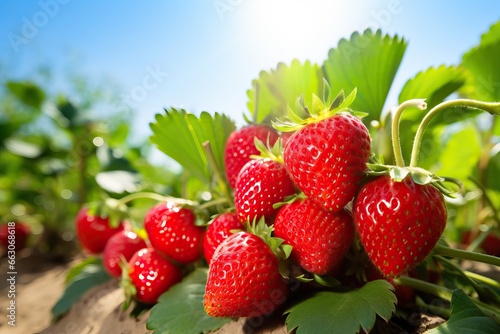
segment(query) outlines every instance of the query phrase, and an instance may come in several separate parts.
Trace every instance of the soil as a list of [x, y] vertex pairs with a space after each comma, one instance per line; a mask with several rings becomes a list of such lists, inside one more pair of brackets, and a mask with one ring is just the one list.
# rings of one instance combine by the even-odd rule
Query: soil
[[[16, 327], [7, 324], [6, 310], [9, 304], [8, 291], [10, 286], [5, 279], [0, 282], [0, 308], [4, 314], [0, 319], [0, 332], [4, 334], [27, 334], [31, 333], [52, 334], [133, 334], [153, 333], [145, 328], [149, 312], [144, 313], [137, 319], [130, 317], [129, 313], [122, 312], [123, 294], [116, 281], [110, 281], [88, 291], [73, 307], [70, 312], [57, 322], [52, 322], [50, 310], [63, 292], [65, 275], [71, 264], [62, 264], [52, 263], [31, 254], [24, 254], [20, 253], [16, 265], [17, 272], [16, 281]], [[215, 333], [221, 334], [287, 334], [281, 318], [269, 318], [263, 322], [252, 319], [240, 319], [224, 326]], [[414, 326], [411, 330], [407, 330], [408, 326], [392, 321], [382, 329], [384, 333], [421, 333], [428, 329], [436, 326], [445, 320], [437, 317], [420, 313], [413, 316]], [[496, 279], [500, 279], [500, 270], [479, 265], [468, 265], [467, 269], [477, 271]], [[8, 272], [6, 260], [2, 259], [0, 269], [2, 273]]]

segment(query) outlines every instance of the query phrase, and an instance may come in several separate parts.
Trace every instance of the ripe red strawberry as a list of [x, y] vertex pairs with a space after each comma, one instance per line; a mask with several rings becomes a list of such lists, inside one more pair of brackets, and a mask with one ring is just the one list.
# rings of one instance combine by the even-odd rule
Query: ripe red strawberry
[[268, 158], [251, 160], [245, 165], [238, 176], [234, 194], [236, 211], [241, 222], [250, 222], [264, 217], [268, 225], [279, 210], [272, 207], [273, 205], [284, 200], [286, 196], [294, 195], [295, 191], [294, 185], [287, 172], [285, 166], [281, 163]]
[[94, 254], [102, 252], [104, 249], [108, 240], [116, 233], [123, 230], [123, 225], [120, 223], [118, 227], [114, 228], [110, 226], [108, 217], [102, 217], [90, 213], [88, 209], [84, 207], [79, 212], [76, 218], [76, 230], [78, 238], [83, 248], [89, 252]]
[[8, 222], [8, 223], [0, 225], [0, 250], [6, 253], [10, 250], [18, 251], [26, 247], [26, 243], [30, 233], [30, 229], [28, 225], [24, 223], [20, 222]]
[[216, 317], [253, 317], [271, 313], [286, 300], [288, 288], [278, 271], [278, 259], [271, 249], [260, 237], [248, 232], [238, 232], [230, 236], [222, 242], [216, 250], [210, 265], [204, 298], [204, 306], [208, 315]]
[[250, 156], [260, 154], [254, 144], [254, 139], [256, 138], [265, 143], [269, 140], [269, 145], [274, 145], [274, 144], [278, 138], [277, 132], [272, 128], [262, 125], [249, 125], [231, 133], [226, 142], [224, 153], [224, 159], [226, 176], [230, 186], [235, 189], [237, 177], [240, 171], [247, 162], [250, 161]]
[[291, 258], [303, 268], [312, 273], [323, 275], [328, 273], [335, 268], [341, 263], [353, 240], [355, 230], [351, 216], [344, 210], [335, 213], [327, 211], [310, 199], [297, 200], [290, 204], [285, 204], [280, 210], [275, 221], [275, 236], [282, 239], [288, 244], [292, 246]]
[[202, 254], [202, 248], [204, 229], [205, 228], [195, 225], [196, 216], [191, 209], [182, 207], [174, 202], [163, 202], [150, 209], [146, 215], [144, 222], [144, 227], [148, 235], [152, 246], [168, 258], [183, 264], [187, 264], [198, 260]]
[[122, 264], [122, 258], [127, 261], [139, 250], [147, 247], [146, 242], [135, 233], [127, 230], [123, 230], [113, 235], [108, 241], [103, 252], [103, 263], [104, 267], [109, 274], [114, 277], [120, 277], [122, 273], [121, 262]]
[[223, 213], [214, 219], [208, 227], [204, 237], [203, 246], [204, 255], [207, 262], [210, 264], [213, 255], [216, 249], [220, 243], [232, 234], [231, 230], [240, 230], [244, 227], [240, 222], [236, 214], [237, 213], [228, 212], [227, 213]]
[[[370, 155], [370, 140], [369, 132], [360, 119], [347, 113], [349, 104], [354, 100], [355, 91], [337, 107], [330, 109], [335, 103], [324, 105], [316, 96], [312, 111], [302, 106], [297, 107], [303, 109], [302, 112], [289, 109], [289, 114], [295, 115], [289, 118], [298, 123], [277, 122], [275, 126], [278, 130], [286, 131], [297, 130], [286, 142], [283, 155], [285, 165], [294, 183], [308, 197], [314, 200], [327, 210], [340, 211], [355, 195], [364, 176], [364, 172]], [[305, 120], [300, 116], [308, 112], [312, 115]]]
[[137, 301], [148, 304], [152, 304], [156, 303], [160, 295], [182, 279], [182, 274], [179, 268], [163, 257], [154, 248], [145, 248], [136, 252], [130, 260], [128, 266], [128, 278], [135, 288], [135, 292], [134, 296]]
[[406, 273], [413, 267], [421, 262], [433, 249], [441, 235], [446, 225], [447, 213], [443, 196], [436, 188], [429, 184], [423, 185], [416, 184], [409, 175], [400, 182], [392, 180], [387, 174], [375, 178], [364, 185], [356, 197], [353, 206], [353, 218], [361, 241], [370, 259], [381, 272], [387, 277], [397, 277]]

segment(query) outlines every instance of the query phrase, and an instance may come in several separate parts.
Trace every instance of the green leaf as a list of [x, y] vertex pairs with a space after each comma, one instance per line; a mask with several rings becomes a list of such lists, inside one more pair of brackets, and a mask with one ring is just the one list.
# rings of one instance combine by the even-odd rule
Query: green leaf
[[488, 32], [484, 33], [481, 37], [480, 45], [482, 46], [486, 46], [492, 44], [494, 44], [500, 41], [500, 20], [499, 20], [491, 26]]
[[37, 158], [44, 152], [44, 148], [39, 145], [31, 143], [21, 139], [11, 137], [5, 140], [4, 145], [6, 149], [10, 151], [10, 152], [19, 156], [32, 159]]
[[111, 193], [119, 194], [136, 192], [139, 188], [140, 180], [139, 174], [124, 170], [114, 170], [112, 171], [101, 172], [96, 175], [95, 179], [98, 185], [103, 189]]
[[38, 86], [32, 82], [20, 82], [10, 81], [6, 83], [7, 89], [17, 97], [23, 103], [36, 109], [40, 109], [41, 106], [45, 99], [45, 92]]
[[500, 146], [498, 146], [496, 152], [491, 152], [492, 154], [489, 159], [486, 171], [486, 188], [493, 190], [500, 191], [500, 178], [498, 177], [500, 174]]
[[500, 59], [500, 40], [495, 43], [489, 44], [482, 46], [475, 47], [465, 54], [462, 59], [462, 65], [468, 72], [466, 85], [462, 91], [463, 94], [470, 98], [488, 101], [500, 101], [500, 62], [497, 60]]
[[332, 89], [332, 94], [344, 89], [347, 93], [357, 87], [357, 97], [353, 104], [352, 109], [370, 113], [363, 121], [368, 122], [379, 119], [395, 75], [401, 63], [407, 44], [405, 40], [396, 36], [392, 37], [385, 35], [379, 30], [375, 33], [368, 29], [361, 34], [355, 31], [348, 40], [344, 39], [340, 40], [337, 47], [330, 50], [328, 56], [323, 65], [323, 71]]
[[[443, 101], [447, 97], [458, 89], [465, 83], [466, 77], [463, 69], [452, 66], [441, 66], [436, 68], [432, 67], [424, 71], [420, 72], [414, 77], [407, 81], [399, 95], [398, 101], [400, 104], [405, 101], [416, 98], [426, 98], [427, 110], [420, 110], [416, 108], [412, 108], [408, 110], [402, 115], [402, 119], [406, 119], [420, 122], [424, 115], [432, 108]], [[434, 125], [439, 121], [433, 120]], [[443, 121], [443, 116], [440, 120]]]
[[440, 156], [439, 166], [435, 174], [437, 175], [451, 177], [463, 180], [472, 175], [481, 155], [482, 149], [478, 131], [474, 125], [468, 125], [456, 132], [451, 134], [444, 144], [444, 148]]
[[208, 270], [204, 268], [199, 268], [184, 278], [182, 282], [173, 286], [159, 298], [158, 304], [153, 307], [149, 318], [147, 322], [147, 329], [154, 330], [152, 334], [190, 334], [207, 333], [216, 330], [233, 319], [227, 318], [217, 318], [208, 316], [204, 310], [203, 301]]
[[500, 325], [483, 313], [462, 290], [454, 290], [451, 301], [451, 316], [448, 321], [433, 329], [427, 332], [429, 334], [454, 334], [458, 333], [477, 334], [495, 334], [500, 332]]
[[286, 320], [287, 328], [290, 332], [295, 329], [297, 334], [313, 333], [318, 334], [341, 333], [346, 334], [353, 333], [357, 333], [361, 330], [368, 332], [373, 328], [377, 315], [386, 320], [390, 318], [395, 311], [397, 299], [393, 292], [393, 288], [391, 284], [384, 280], [377, 280], [368, 283], [361, 288], [353, 291], [341, 293], [337, 292], [319, 292], [293, 306], [285, 312], [289, 314]]
[[101, 265], [102, 263], [102, 259], [98, 258], [99, 257], [90, 256], [72, 267], [67, 271], [65, 283], [68, 284], [74, 280], [77, 276], [81, 274], [84, 269], [89, 265], [93, 264], [97, 265]]
[[51, 311], [54, 317], [57, 318], [69, 311], [73, 304], [77, 302], [88, 290], [107, 281], [111, 278], [104, 268], [101, 263], [87, 263], [82, 268], [76, 269], [75, 273], [71, 278], [63, 294], [53, 307]]
[[246, 92], [249, 100], [247, 104], [249, 110], [255, 123], [259, 123], [266, 122], [273, 118], [283, 118], [287, 113], [287, 105], [293, 106], [299, 96], [303, 96], [305, 105], [311, 108], [312, 102], [313, 94], [322, 96], [323, 88], [323, 79], [320, 67], [307, 61], [303, 64], [295, 58], [290, 65], [279, 63], [277, 68], [268, 72], [262, 71], [257, 79], [253, 80], [251, 89]]
[[235, 125], [227, 116], [216, 113], [213, 116], [203, 111], [199, 117], [182, 110], [171, 109], [166, 111], [164, 115], [157, 114], [155, 123], [150, 124], [153, 134], [150, 139], [160, 150], [176, 161], [190, 173], [199, 179], [204, 182], [210, 182], [213, 178], [203, 146], [206, 141], [210, 142], [212, 151], [216, 161], [217, 167], [220, 171], [224, 171], [224, 150], [225, 144], [230, 133], [235, 130]]

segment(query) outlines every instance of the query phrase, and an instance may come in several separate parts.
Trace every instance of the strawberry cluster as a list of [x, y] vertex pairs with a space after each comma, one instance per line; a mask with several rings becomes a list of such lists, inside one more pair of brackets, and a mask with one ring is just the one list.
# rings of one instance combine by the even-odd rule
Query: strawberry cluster
[[[433, 176], [423, 183], [419, 181], [429, 175], [420, 169], [371, 164], [371, 138], [368, 130], [359, 117], [363, 115], [350, 109], [356, 94], [356, 90], [346, 97], [342, 91], [336, 98], [323, 101], [313, 95], [312, 106], [306, 106], [300, 97], [294, 110], [288, 107], [288, 119], [272, 122], [273, 127], [262, 124], [248, 125], [232, 132], [225, 145], [224, 158], [226, 179], [231, 189], [226, 205], [217, 207], [213, 220], [200, 222], [201, 205], [185, 200], [164, 197], [146, 213], [142, 232], [135, 233], [126, 222], [111, 228], [108, 220], [83, 208], [77, 218], [77, 231], [82, 246], [90, 253], [103, 253], [104, 266], [113, 277], [122, 277], [122, 284], [128, 296], [148, 305], [156, 303], [159, 296], [177, 282], [198, 263], [206, 262], [209, 268], [203, 304], [207, 314], [216, 317], [253, 317], [271, 313], [286, 301], [291, 292], [289, 283], [298, 281], [326, 285], [335, 277], [341, 280], [353, 272], [357, 261], [353, 255], [362, 254], [364, 275], [391, 280], [407, 273], [427, 256], [435, 246], [445, 227], [447, 215], [443, 194], [432, 184]], [[123, 198], [115, 210], [126, 202]]]
[[121, 221], [117, 227], [111, 226], [109, 217], [90, 212], [87, 208], [81, 208], [76, 220], [76, 228], [81, 245], [89, 254], [98, 254], [102, 252], [103, 265], [109, 274], [116, 278], [121, 278], [121, 284], [127, 296], [127, 304], [133, 297], [136, 301], [146, 304], [153, 304], [157, 302], [159, 296], [182, 279], [184, 267], [198, 260], [202, 254], [202, 245], [204, 238], [205, 228], [195, 225], [195, 215], [192, 209], [181, 206], [174, 202], [164, 201], [149, 209], [144, 220], [144, 228], [147, 234], [142, 237], [131, 228], [130, 224]]

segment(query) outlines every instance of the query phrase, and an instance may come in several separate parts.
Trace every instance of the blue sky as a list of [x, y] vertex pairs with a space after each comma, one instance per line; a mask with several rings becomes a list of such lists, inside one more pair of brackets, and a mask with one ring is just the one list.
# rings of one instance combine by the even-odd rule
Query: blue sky
[[321, 63], [326, 57], [329, 49], [336, 46], [339, 40], [355, 31], [367, 28], [381, 28], [383, 32], [401, 35], [410, 43], [389, 98], [387, 108], [395, 104], [397, 94], [406, 80], [430, 66], [458, 64], [462, 54], [478, 42], [481, 34], [500, 18], [500, 2], [483, 0], [472, 1], [384, 0], [323, 1], [319, 0], [289, 1], [253, 0], [149, 1], [89, 1], [66, 0], [14, 1], [0, 0], [0, 51], [1, 77], [28, 79], [39, 65], [49, 65], [54, 71], [54, 80], [47, 84], [51, 91], [66, 92], [66, 72], [81, 73], [97, 81], [107, 77], [119, 84], [122, 100], [136, 109], [133, 125], [134, 138], [146, 138], [150, 133], [149, 124], [157, 113], [170, 106], [183, 107], [195, 113], [202, 111], [226, 113], [238, 122], [242, 122], [242, 113], [246, 111], [246, 91], [261, 70], [269, 70], [281, 62], [290, 63], [293, 58]]

